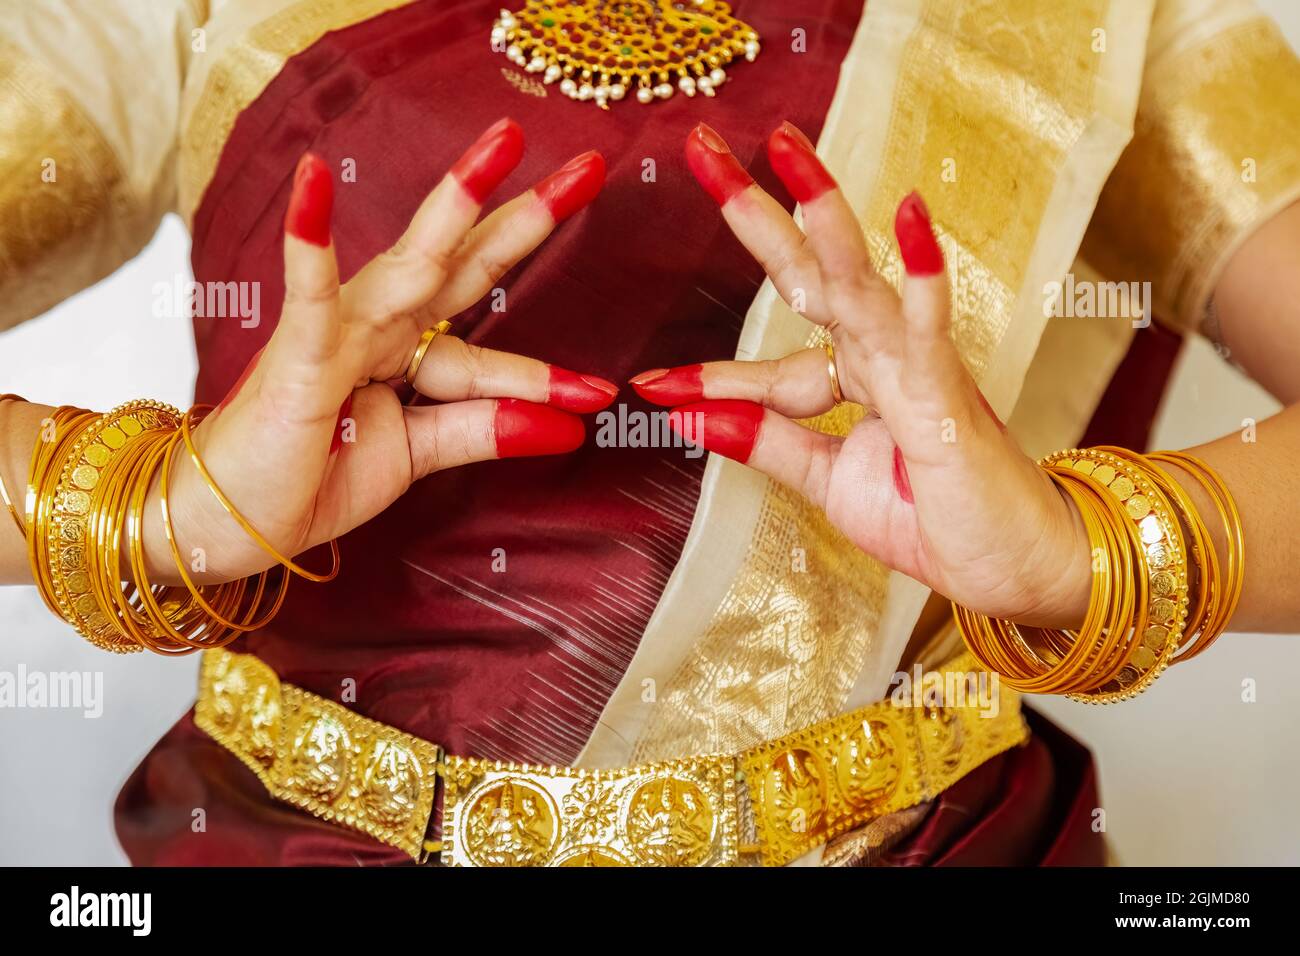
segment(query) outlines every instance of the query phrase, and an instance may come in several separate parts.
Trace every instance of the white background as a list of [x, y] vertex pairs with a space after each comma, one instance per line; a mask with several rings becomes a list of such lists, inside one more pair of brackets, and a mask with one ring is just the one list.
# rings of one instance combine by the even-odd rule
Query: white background
[[[1294, 636], [1226, 635], [1210, 653], [1171, 672], [1138, 700], [1105, 709], [1038, 697], [1034, 703], [1094, 749], [1098, 757], [1107, 830], [1121, 863], [1132, 864], [1298, 864], [1300, 855], [1295, 795], [1300, 786], [1300, 758], [1292, 734], [1300, 723], [1300, 639]], [[157, 739], [193, 702], [197, 659], [165, 660], [151, 654], [109, 656], [87, 645], [45, 609], [31, 588], [0, 588], [0, 670], [103, 672], [104, 714], [98, 720], [62, 710], [0, 710], [0, 864], [110, 864], [126, 862], [112, 832], [111, 803], [127, 775]], [[188, 236], [179, 221], [169, 217], [147, 249], [112, 277], [34, 321], [0, 336], [0, 392], [13, 391], [35, 401], [103, 409], [132, 398], [149, 397], [188, 407], [196, 364], [189, 322], [152, 317], [153, 284], [188, 277]], [[1196, 341], [1185, 353], [1156, 431], [1157, 447], [1184, 447], [1239, 428], [1244, 417], [1265, 418], [1277, 405]], [[1300, 8], [1290, 0], [1266, 0], [1261, 4], [1281, 21], [1294, 45], [1300, 38]], [[1256, 682], [1258, 702], [1242, 702], [1242, 683]]]

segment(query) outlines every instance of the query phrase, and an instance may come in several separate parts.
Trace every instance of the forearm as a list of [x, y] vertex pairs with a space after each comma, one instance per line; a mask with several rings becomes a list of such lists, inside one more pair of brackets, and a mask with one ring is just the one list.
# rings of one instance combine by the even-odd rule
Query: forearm
[[1286, 209], [1256, 230], [1231, 258], [1215, 289], [1214, 299], [1219, 338], [1229, 357], [1280, 401], [1288, 405], [1300, 401], [1300, 267], [1300, 203]]
[[[1300, 590], [1295, 583], [1296, 542], [1300, 539], [1300, 475], [1295, 466], [1300, 457], [1300, 407], [1292, 407], [1265, 421], [1187, 451], [1216, 469], [1233, 495], [1240, 512], [1246, 546], [1245, 576], [1240, 603], [1228, 629], [1235, 631], [1258, 632], [1293, 631], [1300, 627]], [[1220, 561], [1226, 560], [1227, 541], [1213, 501], [1200, 485], [1180, 468], [1168, 468], [1193, 501], [1213, 539]]]

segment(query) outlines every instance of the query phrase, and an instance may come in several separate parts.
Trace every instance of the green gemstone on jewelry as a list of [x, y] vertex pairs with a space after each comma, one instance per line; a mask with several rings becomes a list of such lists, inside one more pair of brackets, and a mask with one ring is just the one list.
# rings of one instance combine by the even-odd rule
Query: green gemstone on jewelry
[[714, 31], [712, 27], [704, 26], [700, 26], [700, 33], [705, 35], [712, 34]]
[[621, 49], [621, 53], [624, 55], [632, 55], [634, 52], [633, 48], [629, 46], [623, 46]]
[[541, 20], [541, 24], [545, 27], [550, 28], [554, 26], [556, 21], [550, 17], [546, 17]]

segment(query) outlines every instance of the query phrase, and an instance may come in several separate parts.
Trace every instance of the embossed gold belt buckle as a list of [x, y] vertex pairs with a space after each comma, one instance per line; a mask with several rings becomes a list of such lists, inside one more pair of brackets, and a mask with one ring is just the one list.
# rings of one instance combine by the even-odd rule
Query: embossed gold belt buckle
[[706, 756], [612, 770], [593, 770], [513, 764], [447, 755], [444, 762], [443, 864], [457, 866], [733, 866], [738, 856], [737, 769], [734, 757]]

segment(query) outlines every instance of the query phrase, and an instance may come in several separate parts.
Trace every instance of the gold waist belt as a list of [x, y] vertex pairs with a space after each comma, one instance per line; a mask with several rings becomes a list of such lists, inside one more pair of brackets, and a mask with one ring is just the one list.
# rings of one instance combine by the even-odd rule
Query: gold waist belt
[[[1018, 696], [963, 654], [907, 692], [733, 755], [705, 755], [611, 770], [524, 765], [445, 754], [439, 746], [358, 715], [339, 704], [280, 681], [272, 669], [254, 656], [212, 649], [204, 654], [194, 722], [255, 772], [273, 796], [335, 823], [357, 829], [420, 860], [437, 851], [443, 864], [466, 866], [555, 865], [731, 865], [758, 857], [764, 865], [781, 865], [875, 818], [932, 799], [978, 765], [1028, 738]], [[442, 779], [443, 841], [425, 839]]]

